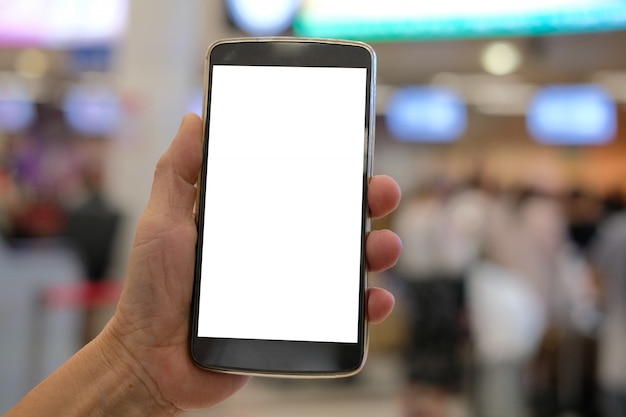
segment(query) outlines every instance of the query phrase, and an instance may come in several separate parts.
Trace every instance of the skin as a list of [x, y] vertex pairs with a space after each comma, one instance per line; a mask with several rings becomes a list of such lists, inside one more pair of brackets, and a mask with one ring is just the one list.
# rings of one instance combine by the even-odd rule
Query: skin
[[[195, 115], [186, 115], [170, 147], [157, 163], [150, 199], [138, 226], [122, 294], [114, 316], [99, 335], [32, 391], [5, 416], [90, 416], [137, 415], [170, 416], [191, 410], [210, 407], [226, 399], [243, 387], [249, 378], [245, 376], [217, 373], [200, 369], [193, 364], [188, 353], [188, 325], [194, 273], [196, 230], [193, 209], [196, 196], [195, 184], [201, 167], [202, 143], [202, 121]], [[394, 265], [401, 251], [401, 241], [392, 231], [376, 230], [367, 237], [366, 252], [370, 271], [382, 271]], [[397, 207], [400, 197], [399, 187], [391, 177], [375, 176], [370, 180], [369, 203], [371, 218], [386, 216]], [[371, 324], [385, 320], [393, 308], [394, 298], [388, 291], [371, 287], [368, 291], [368, 318]]]

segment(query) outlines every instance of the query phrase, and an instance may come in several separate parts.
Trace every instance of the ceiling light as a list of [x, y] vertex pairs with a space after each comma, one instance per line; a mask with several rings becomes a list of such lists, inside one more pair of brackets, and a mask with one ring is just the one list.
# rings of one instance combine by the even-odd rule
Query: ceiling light
[[492, 42], [485, 47], [481, 56], [481, 62], [484, 70], [489, 73], [495, 75], [505, 75], [513, 73], [520, 67], [522, 59], [519, 49], [513, 44], [509, 42]]

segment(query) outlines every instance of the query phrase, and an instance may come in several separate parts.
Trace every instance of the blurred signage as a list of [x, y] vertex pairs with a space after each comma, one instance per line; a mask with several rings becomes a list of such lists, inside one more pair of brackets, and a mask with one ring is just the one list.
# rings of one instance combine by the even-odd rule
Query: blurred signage
[[479, 0], [475, 1], [459, 0], [416, 1], [396, 0], [305, 0], [294, 24], [294, 32], [301, 36], [357, 39], [372, 41], [477, 37], [512, 36], [616, 30], [626, 28], [626, 2], [622, 0], [527, 0], [519, 2], [509, 2], [498, 0]]
[[390, 97], [386, 112], [386, 124], [389, 131], [396, 139], [406, 142], [415, 142], [442, 143], [454, 141], [464, 134], [467, 124], [467, 114], [466, 107], [461, 98], [454, 91], [440, 87], [416, 87], [400, 88]]
[[538, 91], [531, 101], [528, 109], [527, 120], [527, 128], [532, 137], [541, 143], [553, 145], [601, 145], [609, 142], [615, 137], [617, 129], [617, 109], [611, 96], [603, 88], [593, 85], [556, 85], [546, 87]]
[[111, 134], [119, 125], [122, 117], [122, 108], [120, 98], [109, 87], [94, 85], [76, 85], [69, 90], [64, 101], [64, 111], [66, 120], [71, 127], [81, 134], [92, 136], [99, 136]]
[[128, 0], [22, 0], [16, 1], [6, 0], [0, 2], [0, 46], [9, 46], [16, 47], [23, 46], [64, 47], [74, 45], [111, 42], [121, 35], [126, 24], [128, 9]]
[[0, 132], [4, 132], [13, 133], [25, 130], [33, 123], [36, 117], [36, 110], [35, 105], [26, 87], [17, 82], [4, 81], [0, 80], [0, 108]]
[[96, 71], [106, 71], [110, 69], [112, 61], [113, 51], [111, 46], [107, 45], [99, 45], [97, 46], [80, 47], [72, 48], [69, 52], [69, 65], [75, 72]]

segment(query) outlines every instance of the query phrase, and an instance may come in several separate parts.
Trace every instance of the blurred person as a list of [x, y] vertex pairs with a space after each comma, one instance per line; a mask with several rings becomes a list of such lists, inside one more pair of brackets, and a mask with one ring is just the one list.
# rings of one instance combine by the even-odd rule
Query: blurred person
[[553, 416], [563, 412], [593, 415], [595, 400], [586, 383], [584, 375], [589, 375], [589, 369], [584, 368], [586, 355], [582, 346], [581, 334], [593, 331], [597, 317], [588, 289], [591, 282], [590, 272], [584, 257], [574, 250], [568, 237], [566, 217], [559, 200], [553, 195], [532, 189], [523, 189], [505, 203], [502, 230], [498, 230], [497, 216], [490, 216], [491, 236], [491, 259], [519, 278], [516, 293], [520, 303], [525, 299], [527, 320], [531, 319], [532, 327], [510, 325], [506, 328], [529, 331], [527, 338], [530, 342], [519, 356], [510, 365], [529, 372], [530, 384], [527, 394], [523, 385], [518, 385], [522, 395], [529, 394], [531, 408], [534, 416]]
[[59, 187], [59, 171], [53, 162], [58, 160], [60, 154], [48, 142], [43, 135], [25, 135], [16, 137], [11, 144], [10, 157], [10, 169], [22, 199], [22, 205], [12, 220], [12, 238], [16, 241], [20, 239], [30, 239], [58, 237], [65, 222], [65, 213], [58, 200], [57, 195]]
[[539, 290], [530, 277], [530, 273], [523, 268], [529, 262], [535, 267], [534, 248], [530, 239], [520, 221], [514, 200], [508, 193], [502, 193], [493, 197], [485, 207], [485, 225], [480, 258], [471, 269], [468, 278], [468, 299], [469, 321], [474, 349], [475, 365], [473, 397], [473, 407], [476, 415], [482, 417], [520, 417], [528, 415], [527, 394], [524, 381], [530, 361], [537, 349], [545, 327], [545, 306]]
[[[196, 228], [193, 211], [197, 191], [195, 186], [201, 166], [202, 144], [202, 122], [196, 115], [184, 117], [178, 134], [157, 165], [150, 199], [138, 226], [129, 264], [124, 290], [113, 317], [99, 335], [23, 398], [5, 417], [32, 416], [59, 416], [178, 415], [184, 411], [210, 407], [226, 399], [242, 387], [249, 378], [244, 376], [216, 373], [200, 369], [192, 363], [188, 350], [189, 308], [191, 302], [195, 260]], [[401, 250], [401, 244], [395, 233], [385, 230], [370, 232], [365, 247], [370, 270], [383, 271], [394, 264]], [[390, 177], [376, 176], [370, 180], [368, 199], [371, 217], [381, 217], [393, 211], [398, 204], [400, 193], [397, 185]], [[368, 320], [373, 323], [382, 321], [391, 311], [394, 300], [392, 294], [378, 288], [368, 290]]]
[[486, 226], [489, 220], [488, 215], [496, 190], [495, 186], [485, 179], [475, 178], [457, 188], [448, 198], [444, 208], [445, 228], [444, 244], [445, 248], [444, 254], [448, 268], [454, 271], [460, 276], [466, 275], [468, 271], [478, 260], [483, 250]]
[[606, 220], [601, 226], [592, 247], [592, 260], [602, 287], [604, 317], [599, 334], [598, 377], [601, 393], [602, 406], [605, 417], [626, 417], [626, 211], [621, 211]]
[[[554, 224], [557, 228], [551, 233], [552, 241], [543, 240], [548, 246], [541, 246], [546, 248], [552, 256], [556, 266], [555, 281], [551, 287], [553, 294], [550, 298], [552, 318], [551, 327], [555, 344], [550, 366], [553, 367], [556, 401], [558, 409], [563, 413], [592, 417], [598, 415], [595, 375], [596, 359], [596, 332], [600, 317], [597, 306], [592, 274], [588, 259], [589, 248], [602, 217], [603, 209], [600, 200], [590, 192], [576, 191], [569, 193], [570, 205], [560, 208], [555, 204]], [[546, 236], [547, 225], [540, 223], [529, 223], [534, 236]], [[558, 201], [555, 196], [543, 196], [551, 201]]]
[[120, 213], [108, 202], [103, 189], [103, 175], [102, 163], [95, 161], [89, 161], [82, 170], [82, 188], [77, 192], [67, 210], [67, 218], [65, 233], [74, 243], [85, 265], [86, 278], [90, 281], [98, 282], [106, 279], [109, 267], [112, 247], [120, 219]]
[[[568, 325], [563, 329], [560, 353], [560, 400], [562, 404], [578, 414], [591, 417], [599, 415], [599, 407], [597, 395], [597, 382], [598, 328], [601, 318], [598, 302], [597, 288], [590, 266], [590, 249], [602, 221], [611, 210], [610, 205], [593, 192], [579, 188], [575, 188], [566, 193], [564, 200], [569, 239], [571, 244], [572, 261], [569, 262], [569, 271], [563, 270], [561, 275], [564, 279], [563, 290], [566, 295], [568, 315], [567, 320]], [[582, 275], [571, 269], [576, 258], [584, 265], [577, 270], [586, 269]], [[564, 263], [563, 267], [568, 269], [568, 263]]]
[[[107, 200], [104, 191], [102, 162], [95, 159], [84, 164], [81, 177], [82, 185], [75, 193], [71, 202], [66, 209], [67, 213], [64, 234], [70, 241], [83, 265], [86, 284], [95, 284], [110, 280], [109, 273], [111, 258], [116, 236], [121, 220], [121, 214]], [[98, 322], [98, 309], [92, 306], [87, 301], [84, 313], [83, 342], [87, 343], [99, 333]], [[94, 286], [90, 288], [100, 288]]]
[[464, 378], [462, 352], [465, 333], [464, 324], [464, 274], [476, 251], [476, 236], [472, 236], [481, 220], [480, 208], [476, 209], [475, 202], [480, 206], [480, 198], [469, 194], [450, 199], [441, 183], [431, 183], [419, 190], [402, 206], [394, 220], [394, 226], [403, 241], [404, 249], [395, 269], [407, 288], [407, 303], [409, 319], [409, 343], [406, 354], [407, 368], [407, 385], [404, 401], [405, 413], [409, 416], [446, 416], [451, 408], [459, 402]]

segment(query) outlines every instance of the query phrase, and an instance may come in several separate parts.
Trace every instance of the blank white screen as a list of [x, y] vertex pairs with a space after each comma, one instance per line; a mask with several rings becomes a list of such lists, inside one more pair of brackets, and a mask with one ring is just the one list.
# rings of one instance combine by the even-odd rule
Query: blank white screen
[[353, 343], [358, 342], [359, 287], [360, 282], [366, 92], [366, 68], [239, 66], [213, 66], [209, 129], [203, 250], [202, 255], [198, 336], [232, 338]]

